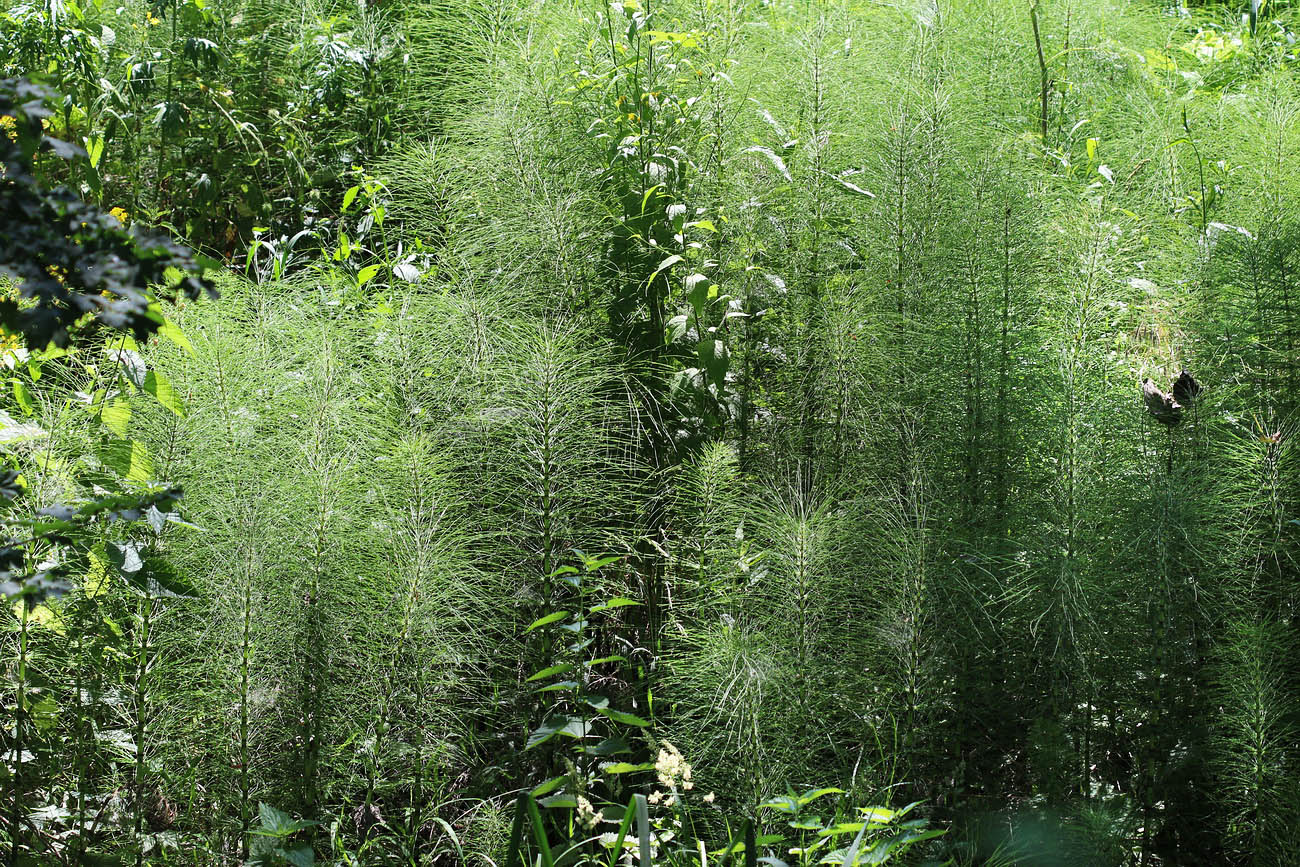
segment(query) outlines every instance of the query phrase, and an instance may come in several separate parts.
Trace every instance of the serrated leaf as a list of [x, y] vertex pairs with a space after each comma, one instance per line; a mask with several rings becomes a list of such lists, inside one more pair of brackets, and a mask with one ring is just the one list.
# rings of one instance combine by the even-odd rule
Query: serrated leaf
[[791, 796], [776, 796], [759, 805], [759, 809], [767, 808], [776, 810], [783, 813], [793, 814], [798, 812], [800, 806], [797, 799]]
[[290, 850], [281, 850], [281, 856], [293, 867], [314, 867], [315, 863], [314, 858], [314, 852], [310, 846], [304, 845]]
[[128, 542], [124, 543], [109, 543], [107, 549], [109, 562], [124, 576], [131, 576], [140, 571], [143, 567], [140, 544], [136, 542]]
[[730, 353], [725, 341], [715, 338], [705, 338], [698, 343], [697, 352], [702, 366], [712, 382], [720, 387], [725, 383], [725, 378], [730, 362]]
[[287, 813], [261, 801], [259, 805], [259, 817], [261, 826], [254, 832], [266, 836], [285, 838], [314, 825], [315, 823], [294, 818]]
[[886, 823], [890, 822], [898, 816], [898, 812], [888, 808], [880, 807], [862, 807], [857, 810], [863, 816], [865, 820], [874, 823]]

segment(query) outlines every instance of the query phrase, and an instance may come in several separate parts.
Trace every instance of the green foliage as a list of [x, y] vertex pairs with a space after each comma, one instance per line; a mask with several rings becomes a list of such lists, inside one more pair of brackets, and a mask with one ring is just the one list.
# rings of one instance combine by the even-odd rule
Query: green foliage
[[[4, 284], [0, 434], [7, 675], [0, 840], [15, 863], [660, 864], [1285, 864], [1294, 859], [1300, 718], [1295, 679], [1300, 496], [1297, 468], [1300, 136], [1295, 3], [1149, 5], [997, 0], [891, 3], [766, 0], [417, 0], [407, 3], [261, 0], [0, 3], [0, 73], [57, 87], [62, 102], [16, 79], [0, 88]], [[1201, 384], [1172, 428], [1147, 413], [1138, 382], [1170, 383], [1186, 368]], [[172, 236], [226, 259], [222, 305], [189, 304], [207, 285]]]
[[18, 297], [0, 300], [0, 323], [11, 334], [21, 334], [30, 349], [68, 345], [70, 329], [93, 323], [129, 332], [142, 341], [166, 322], [153, 297], [170, 298], [180, 294], [193, 300], [213, 288], [187, 250], [163, 236], [125, 228], [117, 218], [86, 204], [67, 188], [44, 189], [39, 183], [33, 162], [38, 152], [51, 151], [56, 159], [71, 160], [86, 156], [79, 147], [43, 133], [41, 124], [53, 113], [47, 105], [53, 92], [21, 79], [0, 80], [0, 116], [10, 119], [0, 137], [0, 213], [4, 214], [0, 252], [0, 274], [16, 280]]

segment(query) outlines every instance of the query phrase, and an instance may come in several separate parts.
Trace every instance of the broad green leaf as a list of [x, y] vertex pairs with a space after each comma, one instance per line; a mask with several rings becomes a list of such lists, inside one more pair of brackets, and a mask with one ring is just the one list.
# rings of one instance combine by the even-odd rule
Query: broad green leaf
[[613, 774], [621, 774], [652, 770], [655, 766], [654, 763], [643, 763], [611, 762], [601, 764], [600, 769], [602, 773]]
[[267, 836], [285, 838], [314, 825], [316, 823], [292, 818], [289, 814], [263, 802], [259, 806], [259, 815], [261, 826], [254, 832]]
[[720, 387], [725, 383], [725, 377], [729, 367], [730, 357], [729, 349], [723, 340], [716, 338], [704, 338], [698, 345], [698, 357], [710, 380]]
[[357, 280], [358, 286], [363, 286], [377, 275], [381, 269], [380, 265], [375, 264], [362, 268], [357, 275]]
[[185, 405], [165, 375], [158, 371], [152, 370], [147, 373], [144, 384], [144, 390], [153, 396], [165, 408], [180, 417], [185, 417]]
[[539, 798], [548, 794], [554, 791], [558, 788], [567, 780], [566, 776], [561, 775], [552, 778], [540, 784], [529, 792], [535, 798]]
[[[33, 723], [39, 732], [48, 732], [56, 726], [58, 719], [58, 706], [53, 696], [46, 694], [38, 697], [28, 705], [27, 710]], [[49, 627], [61, 635], [65, 633], [60, 619], [57, 626]], [[42, 609], [49, 610], [46, 606], [42, 605], [33, 610], [32, 615], [37, 610]]]
[[792, 796], [776, 796], [758, 805], [760, 809], [766, 808], [776, 810], [783, 813], [792, 814], [797, 813], [800, 808], [800, 804], [796, 798]]
[[610, 655], [589, 660], [583, 663], [584, 667], [591, 668], [603, 664], [614, 662], [627, 662], [626, 657], [619, 655]]
[[668, 257], [662, 261], [647, 281], [650, 282], [662, 272], [683, 261], [683, 257], [675, 254]]
[[537, 693], [543, 693], [570, 690], [576, 690], [579, 684], [575, 681], [562, 681], [557, 683], [549, 684], [534, 691]]
[[833, 787], [824, 787], [806, 792], [798, 798], [800, 805], [806, 805], [824, 796], [834, 794], [845, 794], [845, 790]]
[[603, 708], [598, 710], [602, 715], [614, 722], [637, 727], [649, 727], [649, 722], [634, 714], [607, 708]]
[[864, 816], [865, 821], [876, 823], [887, 823], [892, 821], [899, 815], [896, 811], [882, 807], [860, 807], [857, 811]]
[[641, 605], [641, 603], [625, 597], [615, 597], [602, 604], [594, 606], [589, 609], [589, 613], [594, 613], [624, 607]]
[[567, 808], [572, 809], [577, 807], [577, 803], [573, 796], [566, 794], [558, 794], [549, 797], [540, 799], [537, 803], [542, 807], [554, 809]]
[[147, 482], [153, 478], [154, 470], [151, 458], [145, 445], [137, 440], [112, 440], [100, 446], [96, 453], [103, 464], [113, 470], [121, 476], [132, 481]]
[[524, 634], [528, 634], [535, 629], [542, 627], [563, 619], [569, 616], [571, 612], [565, 611], [557, 611], [546, 615], [534, 621], [525, 629]]
[[144, 388], [147, 372], [147, 367], [140, 353], [131, 349], [112, 347], [105, 350], [105, 354], [119, 364], [123, 375], [129, 382], [137, 388]]
[[623, 555], [610, 554], [612, 555], [594, 556], [582, 555], [584, 569], [588, 572], [594, 572], [606, 566], [610, 565], [623, 559]]
[[99, 419], [110, 431], [120, 437], [126, 437], [128, 428], [132, 413], [130, 402], [122, 398], [118, 398], [102, 407], [99, 413]]
[[165, 320], [158, 330], [158, 334], [167, 339], [182, 349], [189, 355], [193, 356], [195, 352], [192, 345], [179, 327], [169, 320]]
[[309, 845], [302, 845], [289, 850], [280, 850], [281, 856], [293, 867], [314, 867], [315, 863], [314, 858], [314, 852]]
[[394, 276], [406, 282], [415, 283], [419, 281], [421, 276], [420, 270], [410, 263], [399, 263], [393, 267], [393, 272]]
[[678, 314], [670, 319], [666, 326], [666, 339], [669, 344], [673, 344], [682, 340], [686, 335], [689, 329], [688, 318], [686, 314]]
[[709, 288], [710, 284], [708, 278], [702, 274], [696, 273], [690, 275], [684, 280], [683, 284], [686, 291], [687, 299], [698, 315], [702, 315], [709, 298]]
[[546, 678], [556, 674], [564, 673], [572, 669], [573, 665], [568, 663], [548, 667], [537, 672], [528, 678], [526, 682], [532, 682]]
[[536, 729], [531, 733], [527, 741], [525, 749], [531, 749], [545, 742], [558, 735], [579, 739], [585, 736], [586, 720], [582, 717], [557, 714], [549, 717]]
[[631, 752], [631, 746], [626, 740], [620, 737], [612, 737], [603, 740], [593, 746], [585, 748], [582, 751], [589, 755], [604, 757]]
[[360, 185], [354, 185], [345, 192], [342, 203], [341, 211], [346, 212], [355, 200], [360, 190]]
[[46, 436], [47, 432], [37, 424], [28, 422], [19, 422], [0, 409], [0, 444], [9, 444], [38, 439]]
[[16, 401], [25, 415], [31, 416], [34, 411], [34, 402], [29, 391], [26, 386], [21, 380], [15, 378], [11, 380], [12, 390]]
[[84, 138], [89, 165], [93, 168], [97, 168], [104, 151], [105, 141], [103, 136]]

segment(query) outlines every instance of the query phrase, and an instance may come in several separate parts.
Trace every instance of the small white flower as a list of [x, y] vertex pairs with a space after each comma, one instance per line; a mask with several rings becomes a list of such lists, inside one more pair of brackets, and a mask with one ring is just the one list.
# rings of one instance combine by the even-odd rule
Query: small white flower
[[577, 798], [577, 821], [580, 826], [588, 831], [592, 830], [598, 825], [600, 818], [590, 801], [580, 794]]

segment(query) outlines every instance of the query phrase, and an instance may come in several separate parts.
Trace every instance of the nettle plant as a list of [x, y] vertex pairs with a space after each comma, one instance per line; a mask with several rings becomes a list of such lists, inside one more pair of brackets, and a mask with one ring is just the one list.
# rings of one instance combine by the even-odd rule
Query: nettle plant
[[[550, 579], [570, 590], [566, 607], [537, 618], [524, 632], [544, 641], [543, 658], [550, 663], [527, 678], [549, 710], [543, 722], [529, 735], [526, 750], [568, 744], [567, 754], [557, 749], [551, 765], [565, 769], [518, 797], [506, 864], [518, 867], [528, 841], [541, 865], [587, 864], [690, 865], [757, 863], [760, 852], [783, 848], [790, 861], [767, 853], [761, 860], [773, 867], [810, 867], [815, 864], [883, 864], [902, 855], [915, 845], [945, 833], [929, 829], [925, 819], [909, 817], [917, 803], [895, 810], [884, 807], [849, 808], [839, 800], [825, 822], [809, 806], [830, 795], [845, 795], [842, 789], [824, 788], [772, 798], [758, 807], [772, 819], [739, 821], [725, 846], [711, 849], [696, 821], [706, 811], [717, 813], [714, 793], [696, 793], [693, 768], [674, 744], [650, 735], [650, 720], [611, 706], [611, 698], [600, 693], [601, 682], [614, 682], [601, 669], [628, 662], [620, 654], [594, 655], [603, 631], [593, 627], [592, 620], [640, 603], [619, 595], [599, 602], [592, 586], [600, 570], [623, 559], [618, 556], [593, 557], [576, 550], [581, 566], [565, 565], [553, 571]], [[648, 747], [653, 761], [630, 761]], [[605, 623], [603, 633], [607, 637], [615, 624]], [[541, 810], [554, 811], [548, 823]], [[628, 789], [649, 787], [646, 793]]]
[[554, 569], [549, 578], [553, 585], [567, 589], [571, 608], [552, 611], [534, 621], [525, 631], [525, 635], [537, 633], [543, 644], [541, 658], [550, 663], [530, 676], [527, 682], [538, 684], [535, 693], [547, 708], [547, 716], [527, 739], [526, 749], [536, 749], [558, 737], [573, 741], [573, 756], [560, 759], [567, 772], [550, 778], [529, 793], [547, 807], [575, 808], [596, 782], [600, 772], [629, 772], [633, 766], [597, 762], [634, 751], [631, 745], [619, 732], [619, 728], [644, 728], [650, 723], [636, 714], [612, 708], [610, 698], [597, 692], [596, 681], [613, 679], [603, 676], [600, 671], [628, 662], [621, 654], [590, 655], [600, 634], [592, 625], [592, 617], [609, 617], [611, 613], [640, 603], [620, 595], [592, 604], [592, 583], [601, 569], [623, 559], [616, 555], [593, 557], [576, 550], [582, 567], [567, 565]]
[[806, 867], [817, 864], [833, 864], [851, 867], [889, 863], [901, 857], [916, 844], [942, 836], [946, 831], [928, 828], [927, 819], [908, 817], [920, 804], [915, 802], [897, 810], [876, 806], [850, 808], [840, 799], [836, 800], [828, 818], [824, 820], [814, 804], [829, 796], [844, 795], [844, 790], [828, 787], [808, 791], [800, 795], [790, 794], [773, 798], [759, 806], [789, 829], [790, 840], [783, 834], [760, 838], [758, 843], [768, 840], [785, 844], [789, 859], [764, 859], [767, 864]]
[[[71, 464], [55, 458], [51, 434], [32, 421], [16, 422], [4, 414], [7, 468], [0, 473], [0, 592], [14, 608], [17, 654], [9, 741], [3, 759], [7, 788], [10, 864], [29, 854], [77, 860], [91, 849], [106, 802], [92, 792], [93, 753], [107, 742], [116, 752], [110, 763], [130, 767], [130, 814], [123, 820], [135, 834], [137, 860], [144, 853], [146, 813], [155, 811], [146, 748], [153, 624], [161, 599], [181, 594], [182, 586], [160, 554], [163, 531], [176, 522], [180, 489], [157, 483], [151, 455], [129, 435], [133, 393], [148, 393], [167, 411], [179, 417], [185, 409], [169, 381], [144, 363], [137, 342], [159, 333], [187, 346], [182, 334], [165, 316], [158, 299], [214, 293], [195, 258], [169, 239], [127, 227], [115, 217], [87, 205], [66, 188], [44, 189], [36, 178], [40, 159], [83, 160], [86, 152], [44, 134], [50, 91], [25, 80], [0, 80], [0, 274], [3, 357], [17, 411], [31, 418], [40, 402], [81, 408], [89, 415], [90, 451]], [[120, 662], [127, 696], [111, 708], [83, 680], [83, 661], [106, 655]], [[52, 481], [71, 502], [31, 509], [20, 502], [31, 486], [23, 472], [34, 472], [44, 493]], [[129, 603], [111, 610], [104, 605], [110, 587], [122, 588]], [[41, 666], [33, 668], [34, 642], [40, 646]], [[118, 626], [123, 610], [132, 630]]]
[[718, 101], [707, 99], [711, 88], [729, 80], [724, 69], [704, 53], [708, 33], [658, 28], [660, 13], [652, 0], [614, 1], [599, 19], [600, 33], [579, 61], [572, 90], [586, 134], [604, 146], [602, 183], [616, 207], [615, 224], [607, 255], [615, 279], [608, 307], [610, 330], [659, 402], [673, 405], [676, 428], [663, 434], [677, 448], [693, 446], [734, 416], [727, 334], [732, 319], [744, 316], [742, 301], [722, 288], [717, 248], [725, 218], [716, 202], [706, 198], [703, 169], [692, 148], [712, 134], [709, 110], [718, 110]]

